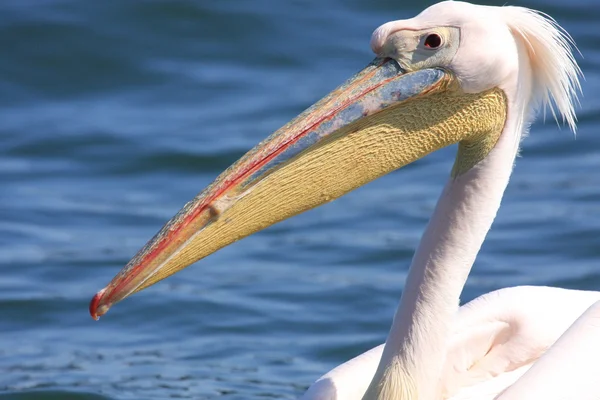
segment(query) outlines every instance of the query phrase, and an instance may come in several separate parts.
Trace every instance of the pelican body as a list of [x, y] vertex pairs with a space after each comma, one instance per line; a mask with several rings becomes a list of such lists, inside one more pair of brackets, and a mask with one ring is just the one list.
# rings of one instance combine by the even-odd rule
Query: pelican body
[[[368, 66], [248, 152], [177, 213], [91, 302], [89, 311], [96, 320], [118, 302], [234, 242], [285, 219], [335, 199], [371, 181], [451, 144], [459, 144], [454, 166], [411, 263], [407, 283], [385, 344], [368, 352], [326, 374], [307, 391], [303, 399], [353, 400], [534, 399], [593, 398], [600, 398], [600, 385], [588, 374], [575, 374], [564, 366], [578, 362], [586, 372], [600, 353], [600, 346], [593, 341], [599, 329], [592, 322], [600, 316], [600, 294], [551, 288], [513, 288], [491, 293], [459, 309], [459, 297], [480, 248], [500, 206], [520, 144], [540, 108], [548, 107], [575, 131], [574, 103], [578, 95], [580, 71], [572, 55], [573, 41], [550, 17], [522, 7], [490, 7], [450, 1], [432, 5], [414, 18], [386, 23], [375, 30], [370, 44], [377, 57]], [[574, 390], [556, 380], [567, 375], [579, 386]]]

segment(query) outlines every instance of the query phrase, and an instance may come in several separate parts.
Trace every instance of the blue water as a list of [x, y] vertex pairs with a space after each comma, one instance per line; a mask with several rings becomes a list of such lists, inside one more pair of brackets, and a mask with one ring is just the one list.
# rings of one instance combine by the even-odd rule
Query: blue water
[[[0, 399], [208, 399], [295, 398], [320, 374], [383, 341], [402, 290], [409, 261], [451, 167], [454, 149], [445, 149], [327, 205], [280, 224], [225, 249], [177, 275], [119, 304], [98, 323], [86, 311], [90, 298], [111, 279], [136, 251], [187, 201], [252, 146], [372, 60], [368, 44], [372, 30], [387, 20], [410, 17], [429, 3], [382, 0], [239, 1], [145, 0], [141, 1], [3, 0], [0, 4], [0, 352]], [[595, 0], [510, 2], [543, 10], [556, 18], [574, 37], [584, 57], [577, 58], [586, 76], [577, 138], [550, 120], [536, 123], [525, 142], [499, 215], [478, 259], [463, 295], [464, 300], [507, 285], [535, 284], [600, 290], [600, 54], [600, 7]]]

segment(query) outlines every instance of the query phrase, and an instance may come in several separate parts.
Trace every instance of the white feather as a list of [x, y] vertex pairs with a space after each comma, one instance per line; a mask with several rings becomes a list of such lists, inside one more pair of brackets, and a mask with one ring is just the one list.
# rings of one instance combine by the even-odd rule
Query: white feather
[[521, 40], [527, 50], [532, 71], [534, 108], [550, 109], [554, 118], [559, 122], [557, 112], [561, 117], [563, 122], [567, 123], [572, 131], [576, 132], [576, 124], [575, 105], [578, 105], [578, 94], [582, 92], [579, 79], [583, 74], [574, 57], [573, 52], [576, 47], [572, 37], [551, 17], [541, 12], [521, 7], [508, 6], [500, 8], [500, 14], [517, 40]]

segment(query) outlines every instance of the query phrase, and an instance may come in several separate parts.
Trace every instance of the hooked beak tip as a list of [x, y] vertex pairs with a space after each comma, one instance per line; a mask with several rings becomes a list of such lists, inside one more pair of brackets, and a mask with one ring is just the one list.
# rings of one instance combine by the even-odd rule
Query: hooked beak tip
[[89, 309], [91, 317], [95, 320], [99, 320], [101, 316], [103, 316], [109, 309], [110, 305], [100, 304], [101, 301], [105, 292], [106, 288], [104, 288], [97, 293], [92, 299], [90, 303]]

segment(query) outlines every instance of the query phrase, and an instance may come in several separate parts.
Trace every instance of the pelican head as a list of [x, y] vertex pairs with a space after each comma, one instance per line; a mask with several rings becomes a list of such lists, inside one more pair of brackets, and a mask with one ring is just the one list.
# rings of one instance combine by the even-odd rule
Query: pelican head
[[452, 175], [455, 179], [470, 170], [487, 157], [498, 141], [509, 118], [553, 96], [557, 107], [571, 125], [575, 123], [569, 97], [575, 89], [577, 67], [571, 56], [569, 40], [552, 21], [529, 10], [513, 7], [487, 7], [458, 2], [443, 2], [428, 8], [415, 18], [387, 23], [374, 32], [371, 45], [377, 57], [364, 69], [260, 143], [225, 171], [209, 186], [184, 206], [92, 300], [89, 310], [95, 319], [106, 313], [111, 306], [132, 294], [152, 285], [227, 245], [283, 220], [337, 198], [377, 178], [449, 145], [460, 143]]

